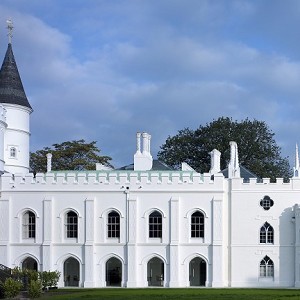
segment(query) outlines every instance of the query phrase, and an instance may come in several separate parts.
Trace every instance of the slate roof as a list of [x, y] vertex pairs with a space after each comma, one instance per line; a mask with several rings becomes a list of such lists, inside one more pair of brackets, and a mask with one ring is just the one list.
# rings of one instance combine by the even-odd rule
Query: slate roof
[[[240, 165], [240, 177], [244, 179], [244, 182], [249, 182], [249, 179], [252, 178], [258, 178], [256, 179], [260, 180], [260, 178], [252, 172], [246, 168], [244, 166]], [[228, 178], [228, 168], [225, 169], [220, 172], [225, 176], [223, 177]]]
[[[158, 160], [154, 159], [151, 171], [173, 171], [175, 170], [168, 166], [164, 163]], [[124, 166], [116, 170], [134, 170], [134, 166], [133, 164], [129, 164], [131, 165]]]
[[11, 43], [9, 43], [3, 62], [0, 72], [0, 103], [4, 103], [15, 104], [26, 107], [32, 109], [30, 105], [24, 90], [23, 86], [18, 70], [16, 62], [14, 57]]

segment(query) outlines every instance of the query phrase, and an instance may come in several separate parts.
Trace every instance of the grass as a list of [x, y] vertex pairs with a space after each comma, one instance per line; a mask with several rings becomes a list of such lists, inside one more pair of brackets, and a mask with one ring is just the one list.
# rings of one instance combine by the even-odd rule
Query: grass
[[69, 299], [71, 300], [84, 299], [93, 300], [91, 299], [112, 300], [172, 300], [197, 300], [254, 300], [300, 300], [300, 290], [294, 289], [210, 289], [202, 288], [198, 289], [194, 288], [180, 289], [170, 289], [172, 288], [164, 289], [158, 288], [140, 289], [105, 288], [101, 289], [58, 289], [58, 290], [45, 293], [41, 299], [58, 300], [56, 299], [65, 300]]

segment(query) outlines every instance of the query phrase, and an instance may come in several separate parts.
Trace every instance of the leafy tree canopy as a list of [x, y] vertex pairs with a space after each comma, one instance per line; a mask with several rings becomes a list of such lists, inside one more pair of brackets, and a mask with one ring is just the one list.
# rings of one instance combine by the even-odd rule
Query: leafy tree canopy
[[106, 166], [112, 167], [109, 161], [112, 159], [108, 156], [99, 156], [100, 150], [96, 145], [95, 141], [88, 143], [83, 139], [77, 140], [64, 142], [60, 144], [54, 144], [50, 147], [45, 147], [41, 150], [37, 150], [36, 152], [30, 154], [30, 169], [34, 172], [46, 172], [47, 168], [47, 160], [46, 156], [48, 152], [52, 154], [52, 170], [95, 170], [96, 163], [100, 163]]
[[214, 149], [221, 151], [221, 170], [227, 167], [230, 157], [229, 141], [235, 141], [238, 146], [240, 164], [247, 168], [261, 178], [267, 177], [273, 179], [281, 177], [287, 179], [290, 175], [290, 166], [287, 158], [281, 157], [281, 149], [276, 143], [274, 139], [274, 134], [270, 129], [265, 122], [256, 120], [251, 121], [248, 118], [239, 122], [235, 121], [228, 117], [221, 117], [203, 126], [201, 124], [198, 129], [194, 130], [187, 128], [181, 130], [174, 136], [169, 136], [164, 144], [160, 147], [161, 149], [158, 154], [158, 158], [173, 167], [178, 169], [182, 162], [186, 162], [198, 172], [208, 172], [210, 169], [210, 152]]

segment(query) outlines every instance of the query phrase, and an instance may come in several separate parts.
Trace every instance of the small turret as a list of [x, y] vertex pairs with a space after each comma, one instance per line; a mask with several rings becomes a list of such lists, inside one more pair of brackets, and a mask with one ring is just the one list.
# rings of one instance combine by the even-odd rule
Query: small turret
[[210, 152], [211, 158], [211, 165], [210, 174], [213, 175], [220, 172], [220, 162], [221, 152], [215, 149]]
[[233, 141], [231, 141], [230, 144], [230, 161], [228, 165], [228, 178], [240, 178], [240, 171], [238, 154], [238, 150], [237, 143]]
[[[150, 145], [151, 135], [147, 133], [142, 133], [142, 135], [139, 131], [136, 135], [137, 148], [136, 152], [134, 156], [134, 170], [137, 171], [144, 171], [151, 170], [152, 168], [153, 163], [153, 159], [150, 152]], [[142, 138], [143, 146], [141, 149], [141, 137]]]
[[13, 26], [12, 21], [8, 20], [7, 23], [8, 34], [9, 40], [7, 49], [0, 72], [0, 103], [6, 111], [6, 125], [2, 125], [7, 128], [4, 132], [4, 140], [2, 143], [0, 135], [0, 146], [3, 150], [3, 157], [1, 157], [1, 149], [0, 152], [0, 161], [4, 160], [4, 170], [13, 173], [29, 173], [29, 143], [30, 135], [29, 126], [30, 116], [32, 109], [26, 96], [13, 53], [12, 46], [12, 32]]

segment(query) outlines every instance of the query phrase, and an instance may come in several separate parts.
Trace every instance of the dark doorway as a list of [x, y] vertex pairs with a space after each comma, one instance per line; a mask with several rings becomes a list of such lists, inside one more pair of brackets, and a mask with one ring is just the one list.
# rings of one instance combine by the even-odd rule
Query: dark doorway
[[189, 272], [190, 286], [205, 286], [206, 280], [206, 262], [201, 258], [197, 257], [190, 261], [189, 266]]
[[106, 263], [106, 285], [109, 286], [121, 286], [122, 278], [122, 264], [120, 260], [114, 257], [111, 257]]
[[147, 267], [148, 286], [164, 286], [164, 263], [160, 258], [154, 257], [148, 262]]
[[69, 257], [64, 263], [64, 277], [65, 287], [78, 287], [79, 285], [79, 279], [80, 281], [79, 272], [80, 268], [79, 267], [79, 263], [75, 258]]

